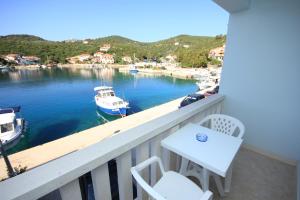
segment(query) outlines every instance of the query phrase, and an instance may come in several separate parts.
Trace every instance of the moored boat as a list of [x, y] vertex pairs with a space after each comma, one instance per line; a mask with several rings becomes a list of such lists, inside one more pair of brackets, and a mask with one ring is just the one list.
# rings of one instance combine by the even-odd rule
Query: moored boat
[[2, 108], [0, 108], [0, 137], [2, 144], [6, 150], [16, 145], [19, 141], [23, 132], [24, 128], [24, 119], [22, 118], [18, 118], [16, 114], [16, 113], [20, 112], [20, 106], [16, 107]]
[[200, 81], [195, 83], [197, 84], [197, 85], [200, 91], [203, 90], [215, 87], [216, 83], [212, 81]]
[[132, 73], [138, 73], [139, 71], [135, 65], [133, 63], [131, 66], [130, 64], [129, 72]]
[[10, 68], [7, 66], [1, 66], [0, 64], [0, 72], [9, 72]]
[[115, 92], [114, 92], [112, 87], [106, 86], [101, 86], [99, 87], [95, 87], [94, 89], [97, 93], [95, 96], [95, 100], [96, 104], [101, 111], [107, 114], [112, 115], [116, 115], [125, 116], [127, 115], [127, 111], [129, 108], [129, 103], [120, 98], [116, 96], [115, 97]]

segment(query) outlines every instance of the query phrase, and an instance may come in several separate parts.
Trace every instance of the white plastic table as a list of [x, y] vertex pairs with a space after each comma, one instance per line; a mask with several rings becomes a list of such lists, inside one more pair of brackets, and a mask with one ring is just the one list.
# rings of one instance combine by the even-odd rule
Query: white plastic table
[[[231, 164], [237, 153], [242, 143], [242, 139], [220, 133], [202, 126], [190, 123], [189, 123], [161, 141], [161, 145], [165, 148], [181, 156], [186, 159], [194, 162], [203, 167], [202, 173], [203, 183], [203, 187], [202, 185], [204, 191], [208, 190], [209, 186], [209, 174], [208, 170], [225, 178], [227, 172], [230, 170], [231, 172]], [[208, 136], [208, 140], [205, 142], [201, 142], [196, 139], [196, 133], [204, 133]], [[229, 176], [229, 181], [231, 178]], [[231, 173], [228, 175], [231, 176]]]

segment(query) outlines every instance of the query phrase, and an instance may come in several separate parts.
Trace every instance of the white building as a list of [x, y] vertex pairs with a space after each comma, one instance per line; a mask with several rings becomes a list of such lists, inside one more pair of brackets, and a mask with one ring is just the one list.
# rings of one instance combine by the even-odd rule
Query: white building
[[122, 56], [122, 61], [126, 62], [127, 63], [132, 63], [132, 60], [130, 56], [124, 56], [123, 58]]
[[11, 61], [15, 62], [18, 60], [16, 59], [20, 57], [20, 55], [18, 54], [6, 54], [8, 55], [4, 55], [3, 58], [7, 61]]
[[73, 64], [82, 63], [90, 60], [92, 57], [90, 54], [82, 54], [75, 56], [66, 58], [66, 60], [69, 62], [67, 63]]
[[82, 54], [78, 56], [78, 60], [81, 62], [83, 62], [88, 60], [92, 57], [91, 56], [90, 54]]
[[175, 55], [168, 55], [165, 57], [167, 61], [171, 63], [176, 62], [177, 58], [177, 56]]
[[105, 44], [101, 46], [99, 50], [103, 52], [105, 52], [110, 51], [108, 50], [112, 47], [111, 46], [110, 44]]
[[102, 55], [105, 54], [99, 51], [97, 52], [96, 52], [92, 55], [95, 57], [102, 57]]
[[101, 63], [106, 64], [113, 64], [114, 63], [114, 59], [113, 55], [109, 54], [103, 54], [101, 58]]
[[211, 58], [218, 60], [222, 63], [223, 63], [225, 49], [225, 45], [221, 46], [223, 47], [218, 47], [210, 50], [209, 53], [208, 57]]

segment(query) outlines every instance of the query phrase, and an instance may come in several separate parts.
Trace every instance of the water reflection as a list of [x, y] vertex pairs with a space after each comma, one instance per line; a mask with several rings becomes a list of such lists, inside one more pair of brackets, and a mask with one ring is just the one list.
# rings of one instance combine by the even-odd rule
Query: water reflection
[[8, 73], [10, 80], [15, 81], [13, 82], [17, 82], [21, 80], [21, 75], [19, 71], [15, 71], [17, 72], [10, 72]]
[[111, 83], [112, 83], [114, 75], [115, 75], [115, 69], [110, 68], [96, 69], [87, 69], [65, 68], [55, 68], [53, 69], [33, 69], [29, 70], [27, 69], [23, 69], [11, 72], [0, 72], [0, 81], [6, 80], [17, 81], [33, 81], [42, 80], [63, 79], [67, 78], [78, 79], [84, 78], [89, 79], [96, 79]]

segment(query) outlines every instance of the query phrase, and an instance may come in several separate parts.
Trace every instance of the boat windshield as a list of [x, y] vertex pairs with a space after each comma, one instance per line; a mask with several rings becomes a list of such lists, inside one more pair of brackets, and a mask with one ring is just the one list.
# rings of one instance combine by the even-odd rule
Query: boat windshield
[[114, 102], [113, 105], [113, 106], [122, 105], [124, 103], [121, 101], [116, 101], [118, 102]]
[[115, 96], [114, 92], [105, 92], [97, 94], [101, 97], [104, 97]]
[[13, 131], [13, 123], [6, 123], [8, 124], [4, 124], [0, 125], [0, 129], [1, 131], [0, 132], [3, 133], [11, 131]]

